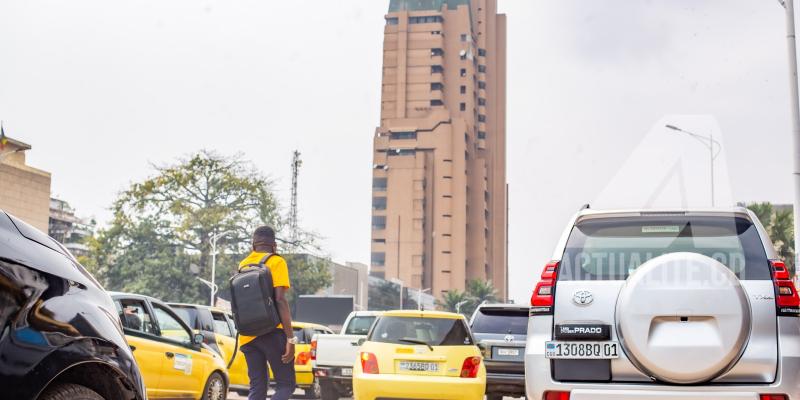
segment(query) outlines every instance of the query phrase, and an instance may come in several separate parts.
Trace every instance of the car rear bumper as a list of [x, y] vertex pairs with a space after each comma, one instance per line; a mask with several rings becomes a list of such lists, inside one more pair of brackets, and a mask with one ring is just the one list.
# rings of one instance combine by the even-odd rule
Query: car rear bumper
[[360, 400], [371, 400], [387, 398], [405, 398], [439, 400], [483, 400], [486, 384], [485, 380], [480, 378], [437, 377], [412, 375], [379, 374], [370, 376], [362, 374], [353, 378], [353, 386], [354, 398]]
[[488, 393], [510, 395], [524, 395], [525, 391], [525, 378], [524, 374], [497, 373], [487, 372], [486, 385], [486, 392]]
[[707, 400], [711, 399], [720, 400], [730, 399], [731, 400], [759, 400], [759, 394], [752, 392], [684, 392], [649, 390], [575, 390], [571, 392], [570, 400], [659, 400]]

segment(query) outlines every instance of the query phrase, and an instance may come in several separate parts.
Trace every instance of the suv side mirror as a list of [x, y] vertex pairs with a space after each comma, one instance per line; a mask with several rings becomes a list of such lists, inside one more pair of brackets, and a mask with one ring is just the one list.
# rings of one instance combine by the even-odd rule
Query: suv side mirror
[[195, 344], [199, 345], [203, 343], [205, 338], [204, 339], [204, 335], [201, 333], [194, 333], [193, 336], [193, 344]]

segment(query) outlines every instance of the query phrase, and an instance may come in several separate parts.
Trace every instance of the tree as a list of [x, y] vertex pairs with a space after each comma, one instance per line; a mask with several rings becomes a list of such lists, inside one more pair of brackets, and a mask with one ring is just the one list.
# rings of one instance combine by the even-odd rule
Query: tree
[[289, 291], [289, 300], [293, 301], [302, 295], [308, 295], [315, 294], [321, 290], [331, 285], [332, 279], [330, 271], [330, 260], [306, 254], [290, 254], [284, 255], [290, 270], [290, 283], [293, 289]]
[[778, 255], [785, 264], [792, 275], [794, 274], [795, 270], [794, 260], [795, 256], [793, 223], [794, 217], [792, 209], [777, 209], [769, 202], [752, 203], [747, 206], [750, 210], [754, 212], [764, 226], [768, 233]]
[[[209, 151], [201, 151], [172, 165], [154, 167], [157, 174], [123, 191], [112, 205], [114, 216], [109, 228], [102, 230], [89, 241], [90, 253], [84, 261], [87, 265], [109, 289], [135, 292], [178, 301], [207, 303], [209, 289], [196, 279], [195, 275], [208, 279], [211, 267], [211, 237], [224, 232], [231, 232], [218, 240], [217, 248], [218, 254], [215, 281], [223, 288], [242, 256], [249, 251], [250, 236], [255, 227], [266, 224], [275, 227], [278, 232], [282, 227], [278, 204], [272, 192], [272, 182], [247, 162], [238, 157], [225, 157]], [[304, 283], [292, 282], [302, 288]]]
[[470, 303], [474, 304], [474, 300], [465, 292], [462, 292], [456, 289], [453, 289], [445, 292], [440, 300], [437, 300], [437, 305], [446, 311], [451, 312], [461, 312], [459, 311], [469, 308]]
[[467, 282], [467, 294], [474, 299], [478, 305], [485, 302], [488, 303], [497, 302], [497, 291], [492, 284], [491, 280], [483, 281], [475, 279]]

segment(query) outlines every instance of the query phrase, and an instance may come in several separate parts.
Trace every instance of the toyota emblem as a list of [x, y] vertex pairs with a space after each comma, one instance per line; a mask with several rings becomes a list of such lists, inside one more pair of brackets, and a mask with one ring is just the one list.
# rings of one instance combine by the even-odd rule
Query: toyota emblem
[[574, 293], [573, 298], [574, 303], [580, 306], [586, 306], [592, 303], [594, 299], [593, 295], [590, 291], [584, 290], [579, 290]]
[[512, 342], [514, 340], [514, 336], [509, 334], [504, 337], [505, 342]]

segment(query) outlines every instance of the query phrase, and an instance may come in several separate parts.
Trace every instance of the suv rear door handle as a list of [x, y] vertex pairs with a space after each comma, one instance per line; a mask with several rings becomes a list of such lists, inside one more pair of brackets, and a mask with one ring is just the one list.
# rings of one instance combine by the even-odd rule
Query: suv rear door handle
[[170, 352], [166, 352], [165, 354], [167, 358], [172, 358], [176, 355], [174, 353]]

